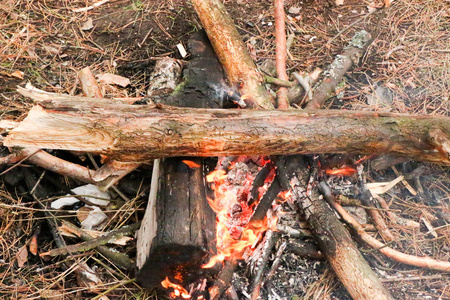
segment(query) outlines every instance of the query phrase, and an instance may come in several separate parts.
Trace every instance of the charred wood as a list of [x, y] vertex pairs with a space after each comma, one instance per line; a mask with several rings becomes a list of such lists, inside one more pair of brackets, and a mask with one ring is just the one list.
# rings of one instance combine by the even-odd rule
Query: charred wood
[[[141, 251], [147, 251], [150, 246], [146, 261], [137, 274], [138, 282], [144, 287], [150, 290], [158, 289], [162, 290], [162, 282], [167, 278], [170, 282], [186, 288], [189, 284], [203, 282], [204, 278], [211, 280], [218, 269], [207, 269], [201, 268], [215, 252], [215, 229], [216, 217], [209, 205], [206, 197], [207, 189], [205, 182], [205, 163], [203, 158], [185, 158], [167, 158], [160, 161], [153, 175], [151, 197], [149, 197], [149, 222], [155, 223], [146, 225], [140, 238], [151, 240], [143, 244]], [[187, 67], [184, 72], [185, 81], [175, 94], [165, 99], [158, 99], [174, 105], [193, 107], [218, 107], [222, 104], [220, 95], [205, 82], [209, 81], [213, 85], [218, 86], [223, 85], [223, 73], [205, 34], [198, 33], [189, 40], [189, 47], [195, 58], [187, 63]], [[158, 184], [153, 184], [154, 178], [158, 179]], [[202, 284], [203, 291], [194, 291], [202, 294], [205, 290]]]
[[263, 80], [263, 76], [257, 71], [256, 66], [252, 59], [231, 18], [221, 1], [217, 0], [193, 0], [192, 3], [209, 38], [217, 56], [224, 69], [228, 79], [228, 83], [232, 86], [237, 86], [241, 85], [240, 92], [247, 96], [244, 100], [246, 106], [263, 108], [268, 109], [273, 108], [273, 98], [269, 92], [267, 92], [262, 84]]
[[[347, 290], [354, 299], [393, 299], [389, 293], [383, 286], [380, 281], [365, 260], [352, 240], [351, 236], [319, 193], [317, 187], [314, 187], [314, 180], [310, 186], [310, 190], [306, 190], [310, 176], [310, 172], [305, 163], [302, 157], [291, 157], [285, 169], [281, 168], [280, 173], [288, 178], [292, 188], [292, 197], [307, 221], [320, 249], [326, 257], [331, 266]], [[364, 282], [361, 282], [361, 278], [364, 278]], [[295, 168], [290, 170], [287, 168]]]

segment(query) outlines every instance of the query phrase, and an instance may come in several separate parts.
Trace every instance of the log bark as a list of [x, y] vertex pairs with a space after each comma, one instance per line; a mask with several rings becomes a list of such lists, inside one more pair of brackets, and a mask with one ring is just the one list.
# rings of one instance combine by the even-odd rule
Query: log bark
[[263, 80], [262, 74], [257, 71], [256, 67], [231, 18], [221, 1], [217, 0], [193, 0], [192, 2], [196, 11], [222, 66], [228, 78], [229, 84], [233, 86], [240, 86], [240, 91], [247, 99], [245, 102], [248, 106], [269, 109], [273, 108], [273, 98], [262, 84]]
[[[90, 99], [84, 102], [67, 100], [48, 99], [33, 107], [24, 121], [5, 138], [4, 145], [9, 147], [18, 146], [24, 147], [33, 146], [46, 149], [59, 149], [85, 151], [104, 154], [121, 161], [143, 161], [157, 157], [194, 156], [260, 155], [328, 153], [383, 154], [388, 153], [407, 157], [412, 159], [450, 165], [450, 157], [443, 151], [443, 147], [436, 147], [434, 136], [429, 134], [439, 130], [441, 139], [450, 140], [450, 118], [443, 116], [420, 116], [375, 112], [319, 110], [233, 110], [177, 108], [160, 105], [152, 106], [117, 104], [111, 104], [101, 99]], [[30, 95], [28, 90], [20, 89], [23, 94]]]

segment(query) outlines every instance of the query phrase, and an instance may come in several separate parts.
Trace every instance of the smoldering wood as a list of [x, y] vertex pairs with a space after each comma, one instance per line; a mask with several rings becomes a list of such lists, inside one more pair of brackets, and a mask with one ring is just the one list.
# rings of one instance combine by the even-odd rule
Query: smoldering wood
[[251, 295], [251, 299], [256, 300], [259, 296], [262, 285], [264, 280], [263, 275], [265, 274], [266, 266], [269, 260], [270, 255], [279, 237], [278, 235], [274, 233], [270, 228], [265, 234], [264, 245], [261, 251], [262, 252], [261, 256], [255, 263], [255, 267], [254, 276], [252, 276], [250, 286], [250, 291], [252, 291]]
[[[84, 151], [105, 154], [117, 160], [137, 162], [161, 157], [184, 156], [269, 155], [277, 154], [346, 153], [374, 155], [387, 153], [412, 159], [450, 165], [450, 159], [441, 146], [438, 150], [436, 144], [430, 133], [439, 130], [441, 139], [450, 140], [450, 116], [407, 115], [379, 112], [323, 110], [289, 110], [285, 111], [271, 110], [205, 109], [178, 108], [161, 105], [133, 105], [110, 103], [105, 99], [90, 99], [83, 101], [61, 100], [60, 96], [52, 98], [47, 94], [47, 99], [39, 102], [30, 111], [26, 119], [5, 138], [4, 145], [9, 147], [20, 146]], [[35, 91], [19, 88], [22, 94], [34, 97]]]
[[[333, 211], [320, 195], [317, 187], [312, 187], [310, 191], [306, 189], [310, 175], [310, 171], [307, 167], [303, 157], [295, 156], [288, 159], [281, 158], [280, 162], [289, 163], [284, 167], [280, 169], [280, 176], [288, 178], [292, 188], [292, 199], [298, 206], [309, 226], [320, 249], [326, 257], [328, 261], [338, 277], [349, 293], [355, 299], [369, 299], [389, 300], [393, 299], [372, 270], [359, 251], [352, 239], [348, 231], [346, 230]], [[363, 283], [360, 278], [364, 278]]]
[[[224, 261], [224, 265], [214, 282], [212, 286], [209, 291], [212, 300], [220, 299], [224, 292], [228, 289], [231, 282], [234, 271], [237, 266], [238, 262], [235, 258], [230, 258]], [[271, 205], [281, 190], [281, 188], [277, 180], [276, 176], [268, 189], [261, 198], [248, 222], [247, 221], [247, 226], [256, 222], [264, 220]], [[268, 177], [264, 175], [269, 167], [274, 167], [266, 164], [255, 177]], [[231, 161], [234, 159], [230, 157], [230, 160], [224, 159], [227, 161]], [[256, 178], [253, 182], [253, 185], [255, 185]], [[224, 166], [223, 165], [219, 165], [219, 168]], [[262, 184], [257, 182], [256, 185]], [[262, 178], [258, 178], [259, 182]], [[268, 231], [272, 232], [271, 230]]]
[[[185, 286], [214, 272], [209, 269], [202, 269], [201, 266], [207, 262], [210, 255], [215, 252], [215, 215], [207, 203], [204, 180], [205, 176], [202, 168], [190, 168], [182, 162], [183, 158], [170, 158], [162, 162], [160, 173], [154, 175], [160, 177], [156, 203], [156, 217], [157, 221], [156, 234], [151, 244], [151, 249], [147, 260], [137, 275], [138, 281], [143, 287], [150, 289], [161, 287], [161, 283], [167, 276], [171, 282]], [[195, 163], [202, 165], [202, 158], [190, 158]]]
[[286, 250], [302, 258], [318, 259], [318, 260], [322, 259], [326, 259], [325, 258], [322, 252], [321, 253], [319, 248], [318, 250], [317, 244], [312, 242], [299, 240], [300, 239], [290, 239], [288, 243], [287, 242], [287, 246]]
[[[217, 269], [202, 269], [202, 265], [208, 262], [210, 256], [216, 254], [215, 241], [215, 214], [209, 206], [206, 195], [207, 189], [205, 181], [207, 165], [202, 158], [182, 157], [162, 159], [154, 170], [152, 181], [152, 191], [154, 197], [149, 197], [149, 208], [152, 212], [154, 219], [148, 221], [156, 223], [147, 228], [146, 236], [140, 235], [140, 239], [151, 239], [149, 252], [145, 247], [139, 251], [147, 251], [148, 258], [137, 274], [138, 282], [147, 289], [161, 288], [161, 283], [167, 276], [170, 281], [186, 288], [189, 284], [205, 278], [211, 279]], [[159, 101], [179, 106], [200, 107], [219, 107], [222, 103], [220, 95], [206, 83], [207, 76], [211, 85], [219, 86], [223, 84], [223, 74], [219, 63], [205, 35], [197, 32], [188, 42], [188, 46], [194, 58], [188, 62], [184, 74], [185, 81], [175, 94], [167, 98], [161, 97]], [[184, 161], [188, 160], [200, 167], [189, 167]], [[154, 178], [159, 178], [157, 187], [153, 183]]]
[[223, 67], [228, 79], [228, 83], [232, 86], [240, 86], [240, 92], [246, 95], [245, 104], [249, 107], [253, 108], [257, 107], [262, 108], [269, 109], [273, 108], [273, 98], [270, 93], [262, 86], [263, 76], [257, 69], [232, 19], [226, 10], [222, 2], [218, 0], [193, 0], [192, 3], [220, 62]]

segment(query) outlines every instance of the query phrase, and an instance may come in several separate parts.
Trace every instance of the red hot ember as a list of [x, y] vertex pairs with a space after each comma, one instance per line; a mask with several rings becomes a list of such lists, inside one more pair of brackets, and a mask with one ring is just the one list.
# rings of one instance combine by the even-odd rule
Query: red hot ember
[[[273, 179], [275, 174], [274, 169], [267, 177], [267, 181], [258, 190], [257, 201], [253, 201], [253, 204], [249, 205], [249, 200], [251, 196], [251, 191], [255, 177], [258, 172], [265, 164], [271, 162], [261, 160], [256, 163], [252, 163], [248, 157], [239, 157], [237, 162], [233, 162], [228, 173], [223, 170], [216, 170], [207, 176], [207, 181], [211, 183], [214, 190], [215, 199], [209, 199], [210, 205], [217, 215], [217, 224], [216, 233], [218, 254], [212, 258], [208, 263], [203, 266], [205, 268], [213, 267], [217, 262], [221, 262], [226, 258], [231, 257], [237, 259], [241, 259], [245, 249], [254, 244], [261, 236], [264, 231], [275, 226], [277, 224], [268, 224], [267, 218], [259, 222], [248, 223], [253, 213], [254, 206], [257, 204], [262, 195], [267, 189], [269, 184]], [[247, 163], [239, 162], [243, 160], [248, 160]]]

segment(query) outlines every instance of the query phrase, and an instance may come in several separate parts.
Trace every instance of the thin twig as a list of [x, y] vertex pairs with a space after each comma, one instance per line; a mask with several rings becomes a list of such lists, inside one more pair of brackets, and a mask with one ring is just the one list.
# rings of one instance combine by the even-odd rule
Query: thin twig
[[[275, 27], [276, 45], [276, 65], [277, 75], [279, 79], [283, 80], [288, 81], [289, 79], [286, 72], [286, 40], [285, 23], [284, 4], [284, 0], [274, 0]], [[277, 94], [277, 101], [278, 105], [277, 108], [282, 109], [289, 109], [289, 102], [287, 96], [288, 90], [284, 87], [279, 87]]]
[[131, 225], [125, 226], [120, 229], [110, 232], [104, 235], [82, 243], [59, 248], [40, 254], [41, 257], [46, 256], [52, 256], [65, 255], [70, 253], [81, 252], [96, 248], [96, 247], [107, 244], [111, 239], [116, 239], [121, 237], [132, 233], [140, 227], [140, 223], [136, 223]]

